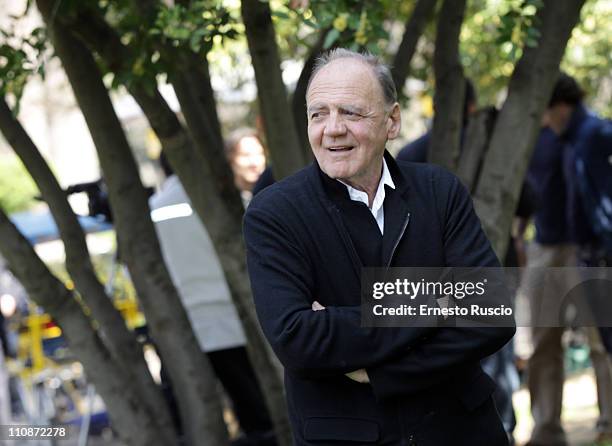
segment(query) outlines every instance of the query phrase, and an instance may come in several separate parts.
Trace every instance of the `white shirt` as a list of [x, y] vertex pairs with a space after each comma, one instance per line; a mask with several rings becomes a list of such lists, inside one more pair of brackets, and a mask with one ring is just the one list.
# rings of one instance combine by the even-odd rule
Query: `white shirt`
[[383, 158], [383, 170], [375, 196], [371, 207], [369, 207], [369, 202], [367, 193], [356, 189], [349, 185], [339, 180], [343, 184], [346, 186], [351, 200], [361, 202], [367, 206], [374, 217], [381, 232], [381, 234], [384, 234], [384, 211], [385, 187], [386, 185], [394, 189], [396, 188], [388, 168], [385, 160]]

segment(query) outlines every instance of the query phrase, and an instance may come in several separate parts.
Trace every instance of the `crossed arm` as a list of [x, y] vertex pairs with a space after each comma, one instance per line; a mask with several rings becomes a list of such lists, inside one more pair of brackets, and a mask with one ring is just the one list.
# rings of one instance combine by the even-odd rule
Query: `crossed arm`
[[[288, 370], [298, 375], [312, 377], [347, 374], [350, 378], [364, 382], [369, 379], [378, 397], [421, 390], [447, 378], [454, 372], [494, 352], [506, 343], [514, 333], [513, 327], [454, 328], [411, 327], [373, 328], [361, 327], [360, 307], [332, 307], [322, 308], [313, 294], [314, 287], [311, 266], [302, 252], [274, 217], [259, 209], [250, 209], [245, 220], [245, 236], [247, 244], [247, 257], [257, 312], [265, 334], [279, 358]], [[471, 206], [467, 192], [460, 190], [448, 205], [455, 211], [448, 216], [445, 234], [445, 253], [450, 266], [498, 266]]]

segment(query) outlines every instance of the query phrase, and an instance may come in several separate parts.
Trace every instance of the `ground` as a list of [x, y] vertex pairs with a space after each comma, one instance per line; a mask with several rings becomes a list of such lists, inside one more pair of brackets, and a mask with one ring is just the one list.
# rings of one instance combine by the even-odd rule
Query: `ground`
[[[598, 416], [597, 399], [595, 383], [593, 372], [590, 368], [583, 372], [570, 377], [565, 381], [562, 420], [571, 446], [592, 446], [597, 435], [594, 427]], [[526, 388], [522, 388], [514, 394], [514, 404], [517, 416], [517, 427], [515, 431], [515, 437], [519, 446], [528, 441], [533, 424], [529, 404], [529, 394]]]

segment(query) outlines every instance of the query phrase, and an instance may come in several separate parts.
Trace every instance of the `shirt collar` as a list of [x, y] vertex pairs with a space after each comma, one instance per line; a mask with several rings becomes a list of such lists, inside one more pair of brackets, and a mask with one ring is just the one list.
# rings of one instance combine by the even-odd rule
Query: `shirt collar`
[[[372, 205], [371, 210], [374, 214], [382, 207], [385, 197], [385, 186], [388, 186], [395, 190], [395, 185], [386, 162], [383, 157], [383, 170]], [[339, 180], [338, 181], [346, 186], [349, 196], [351, 200], [361, 202], [365, 204], [369, 207], [369, 202], [367, 193], [354, 188], [351, 186]]]

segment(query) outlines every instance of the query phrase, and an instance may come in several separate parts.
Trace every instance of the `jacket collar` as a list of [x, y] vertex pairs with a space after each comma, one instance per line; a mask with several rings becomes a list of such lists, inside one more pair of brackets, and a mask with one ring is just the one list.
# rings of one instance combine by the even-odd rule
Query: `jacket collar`
[[[333, 205], [329, 198], [348, 198], [348, 192], [346, 186], [326, 175], [321, 169], [315, 159], [308, 169], [308, 175], [309, 181], [315, 192], [328, 206]], [[407, 181], [392, 155], [386, 149], [383, 155], [392, 178], [397, 190], [401, 196], [405, 197], [409, 190]]]
[[[390, 173], [397, 188], [385, 199], [385, 227], [383, 239], [383, 261], [385, 265], [390, 265], [394, 250], [405, 232], [406, 226], [410, 218], [410, 212], [407, 197], [409, 190], [407, 181], [399, 167], [389, 152], [385, 151], [384, 156]], [[327, 176], [321, 169], [315, 159], [308, 169], [307, 173], [310, 184], [318, 198], [324, 206], [333, 222], [347, 250], [356, 274], [360, 278], [362, 264], [340, 215], [340, 211], [336, 204], [338, 199], [350, 200], [347, 189], [343, 184]]]

